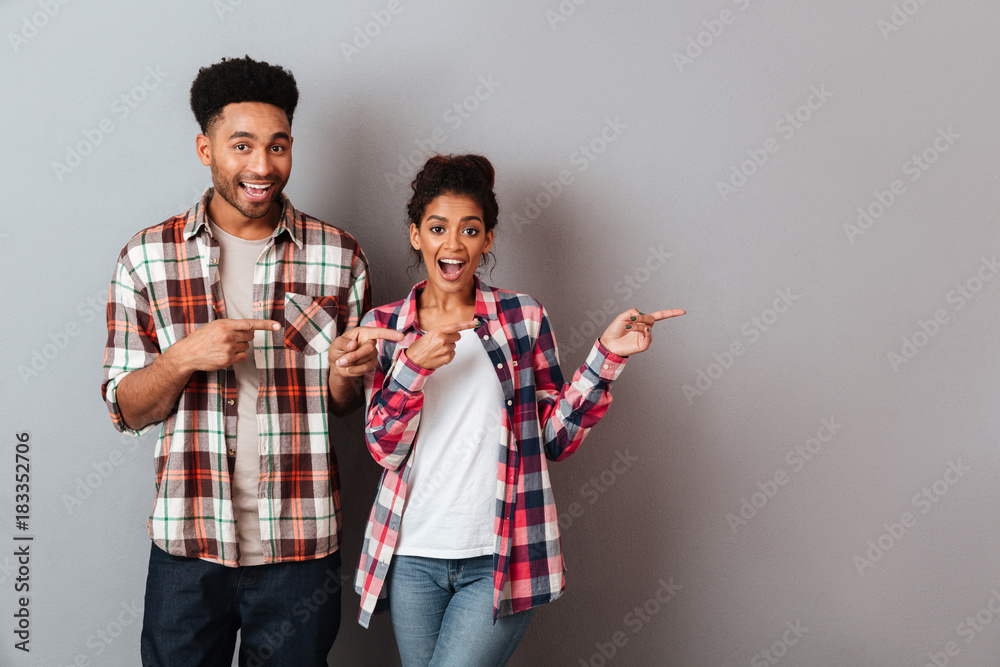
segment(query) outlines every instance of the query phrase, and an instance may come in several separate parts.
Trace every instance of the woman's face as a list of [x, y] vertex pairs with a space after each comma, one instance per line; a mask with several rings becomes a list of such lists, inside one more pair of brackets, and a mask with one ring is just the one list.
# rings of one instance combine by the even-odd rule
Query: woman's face
[[442, 292], [452, 294], [463, 294], [473, 289], [475, 272], [483, 255], [488, 252], [492, 244], [493, 231], [486, 232], [481, 208], [472, 198], [464, 195], [443, 194], [432, 200], [425, 208], [420, 227], [410, 224], [410, 238], [412, 246], [422, 254], [427, 270], [428, 285]]

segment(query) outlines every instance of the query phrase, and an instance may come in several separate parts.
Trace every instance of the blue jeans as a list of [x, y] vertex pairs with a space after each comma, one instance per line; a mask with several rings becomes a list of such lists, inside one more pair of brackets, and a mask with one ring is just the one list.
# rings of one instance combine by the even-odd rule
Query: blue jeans
[[438, 667], [485, 667], [505, 665], [526, 632], [533, 609], [500, 618], [493, 624], [493, 556], [487, 556], [453, 560], [396, 555], [393, 559], [388, 575], [391, 620], [403, 667], [431, 666]]
[[143, 667], [227, 667], [231, 666], [238, 630], [240, 634], [239, 667], [275, 667], [281, 665], [300, 667], [327, 666], [326, 658], [339, 631], [341, 612], [340, 553], [336, 552], [320, 559], [233, 568], [195, 558], [172, 556], [153, 544], [150, 556], [141, 642], [141, 655]]

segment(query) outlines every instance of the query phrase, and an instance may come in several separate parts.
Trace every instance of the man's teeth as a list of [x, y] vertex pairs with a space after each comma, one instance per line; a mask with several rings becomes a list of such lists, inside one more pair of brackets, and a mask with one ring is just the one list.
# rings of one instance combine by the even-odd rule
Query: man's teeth
[[262, 193], [271, 187], [271, 184], [261, 185], [252, 184], [246, 183], [241, 183], [244, 187], [257, 193]]

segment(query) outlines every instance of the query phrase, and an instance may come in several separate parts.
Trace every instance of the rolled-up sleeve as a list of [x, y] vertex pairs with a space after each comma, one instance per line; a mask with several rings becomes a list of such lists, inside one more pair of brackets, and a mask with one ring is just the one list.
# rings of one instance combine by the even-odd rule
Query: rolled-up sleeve
[[117, 386], [128, 374], [152, 364], [160, 352], [147, 300], [142, 289], [135, 285], [127, 258], [124, 253], [117, 264], [110, 288], [107, 309], [107, 323], [108, 335], [104, 358], [104, 374], [102, 392], [115, 428], [122, 432], [138, 436], [150, 430], [155, 423], [138, 430], [129, 428], [123, 419], [117, 399]]
[[616, 355], [596, 341], [585, 362], [575, 373], [571, 382], [565, 383], [559, 367], [555, 339], [550, 327], [548, 317], [543, 308], [540, 331], [533, 355], [537, 408], [543, 445], [547, 458], [556, 461], [564, 459], [577, 449], [591, 429], [606, 413], [612, 401], [610, 385], [621, 373], [628, 359]]

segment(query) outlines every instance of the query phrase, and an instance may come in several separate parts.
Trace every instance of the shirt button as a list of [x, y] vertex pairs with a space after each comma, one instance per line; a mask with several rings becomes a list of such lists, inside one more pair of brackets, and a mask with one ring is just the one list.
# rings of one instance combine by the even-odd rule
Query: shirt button
[[234, 449], [229, 449], [228, 451], [228, 455], [231, 456], [235, 456], [236, 454], [236, 450]]
[[210, 260], [210, 264], [212, 265], [216, 265], [219, 263], [219, 259], [216, 257], [212, 257]]
[[489, 339], [489, 335], [487, 334], [485, 334], [482, 336], [483, 340], [487, 340]]
[[502, 363], [498, 363], [497, 366], [498, 369], [502, 369], [503, 365]]
[[513, 367], [517, 367], [517, 361], [513, 361], [512, 364]]
[[229, 399], [228, 401], [227, 399], [227, 405], [232, 406], [236, 403], [235, 402], [233, 399]]
[[512, 400], [507, 400], [507, 404], [508, 406], [512, 406], [513, 403]]
[[606, 370], [610, 369], [610, 365], [608, 364], [604, 364], [603, 367]]

